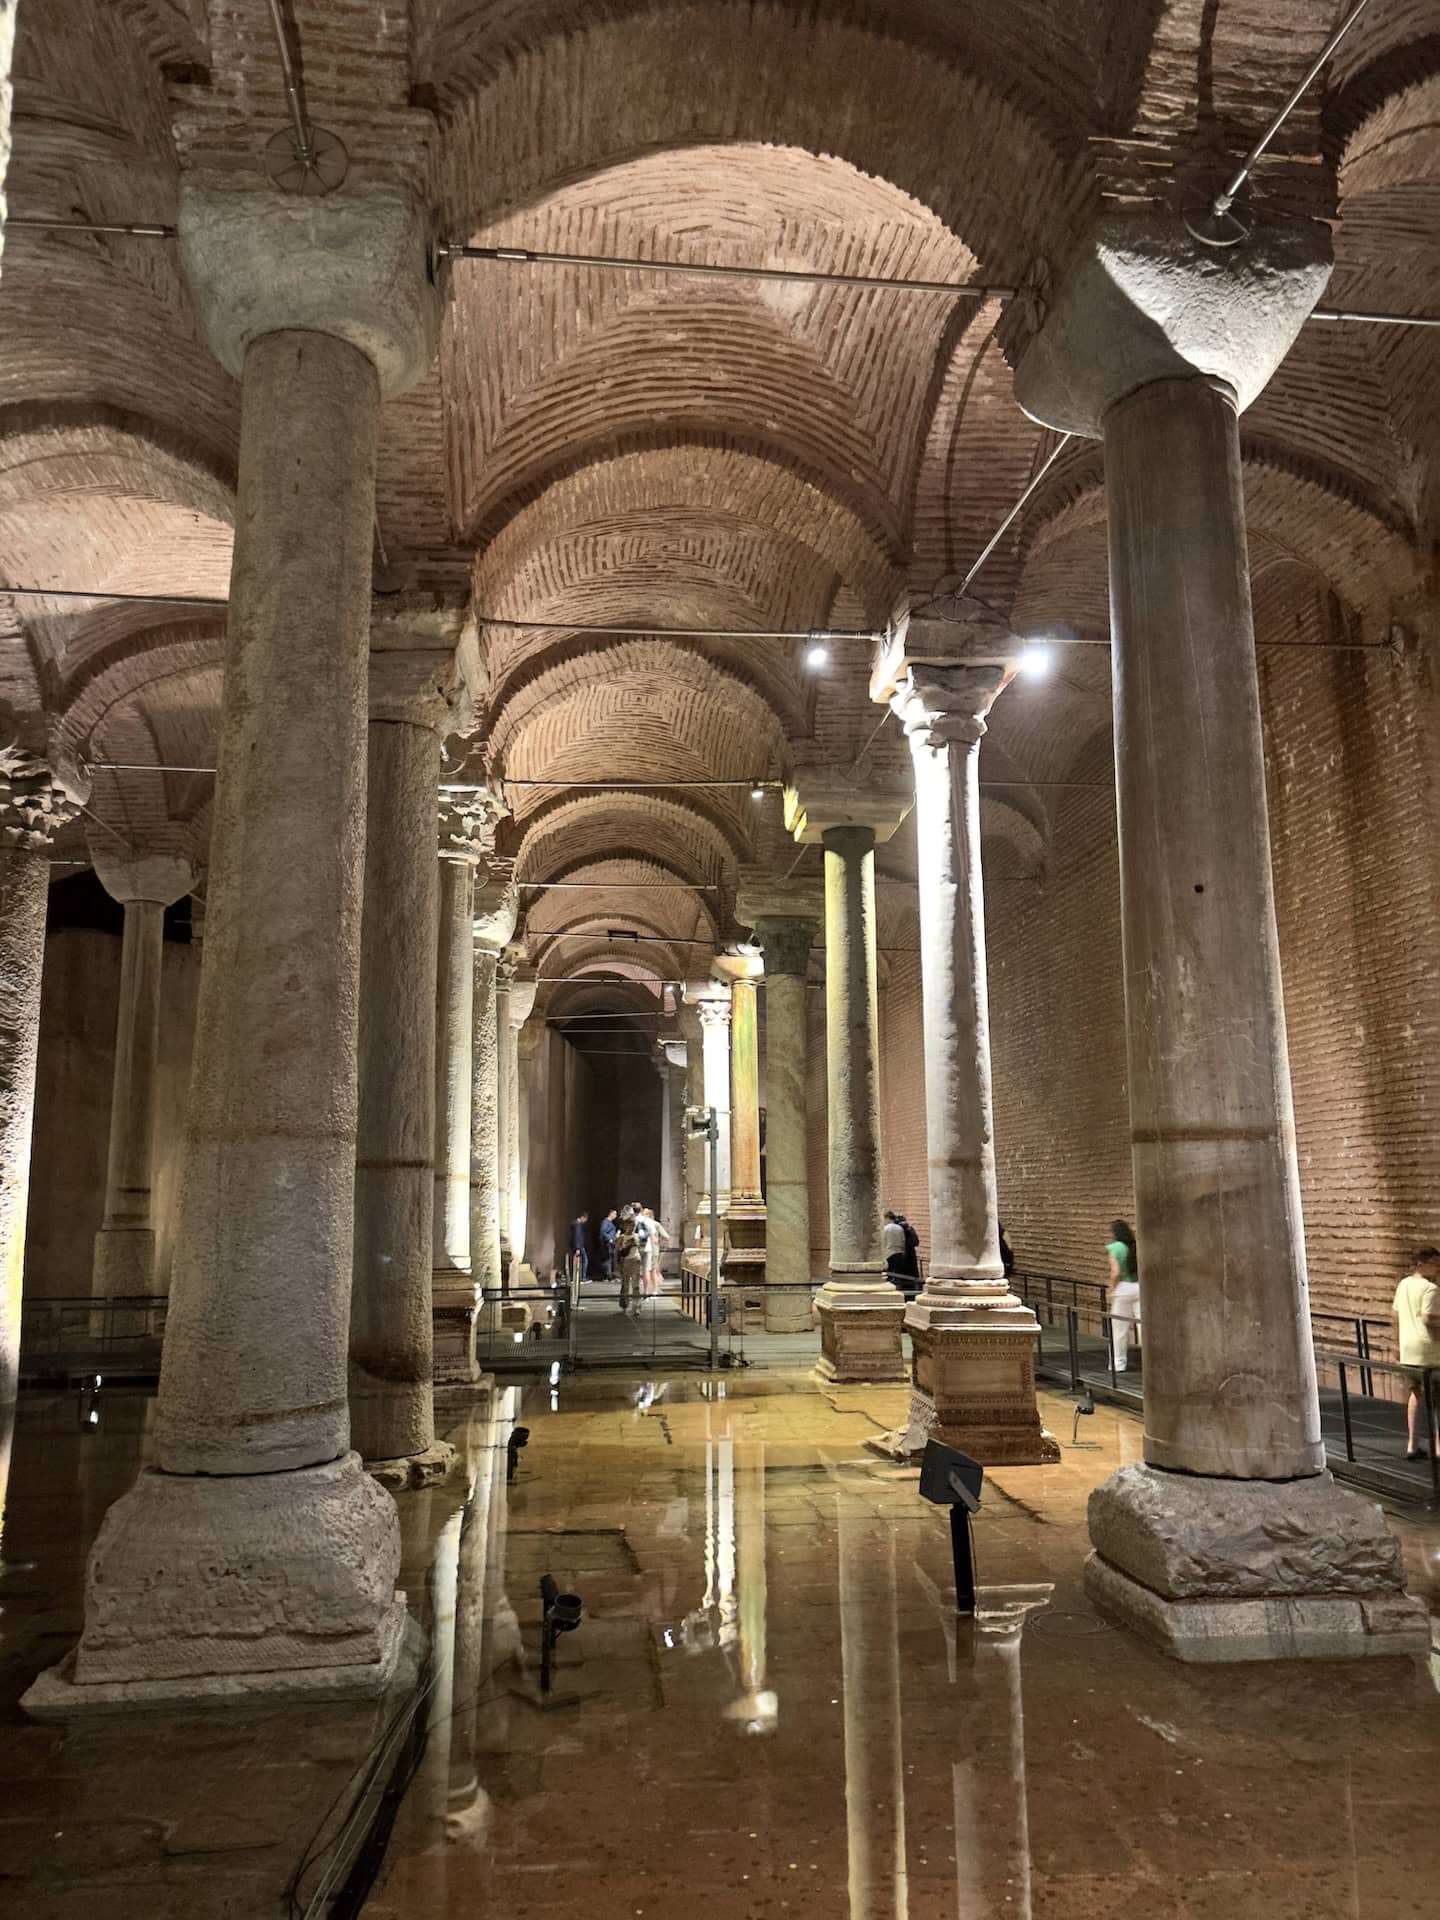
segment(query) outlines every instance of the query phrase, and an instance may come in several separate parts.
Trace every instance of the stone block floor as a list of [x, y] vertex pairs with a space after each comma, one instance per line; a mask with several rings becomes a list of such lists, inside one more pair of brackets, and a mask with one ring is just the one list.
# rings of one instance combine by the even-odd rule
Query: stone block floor
[[[1102, 1920], [1134, 1915], [1223, 1920], [1398, 1920], [1434, 1913], [1440, 1834], [1433, 1812], [1440, 1753], [1440, 1661], [1183, 1669], [1096, 1618], [1080, 1587], [1088, 1490], [1141, 1446], [1133, 1414], [1103, 1406], [1072, 1435], [1070, 1400], [1044, 1394], [1044, 1418], [1064, 1447], [1058, 1466], [996, 1470], [975, 1529], [986, 1633], [956, 1635], [945, 1516], [918, 1501], [914, 1474], [868, 1455], [864, 1440], [899, 1423], [904, 1389], [816, 1388], [805, 1372], [702, 1375], [607, 1371], [517, 1384], [456, 1415], [457, 1470], [444, 1488], [402, 1496], [406, 1590], [436, 1639], [420, 1710], [430, 1729], [363, 1912], [374, 1919], [779, 1920], [782, 1915], [926, 1920]], [[30, 1916], [282, 1916], [306, 1911], [327, 1858], [325, 1817], [375, 1733], [357, 1708], [192, 1717], [152, 1715], [69, 1730], [29, 1725], [14, 1705], [25, 1683], [74, 1639], [85, 1546], [143, 1458], [146, 1400], [105, 1393], [98, 1429], [74, 1395], [25, 1396], [16, 1436], [0, 1578], [0, 1913]], [[542, 1574], [583, 1598], [585, 1622], [560, 1640], [550, 1700], [538, 1688]], [[1423, 1516], [1398, 1518], [1415, 1586], [1433, 1596], [1440, 1577], [1440, 1528]], [[505, 1488], [505, 1431], [514, 1416], [531, 1430], [514, 1485]], [[288, 1891], [319, 1830], [318, 1862]]]

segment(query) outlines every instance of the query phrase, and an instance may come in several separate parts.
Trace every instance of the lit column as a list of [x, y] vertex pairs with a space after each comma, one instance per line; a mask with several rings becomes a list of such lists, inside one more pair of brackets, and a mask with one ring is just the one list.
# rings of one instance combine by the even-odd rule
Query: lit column
[[[695, 1006], [701, 1027], [703, 1072], [702, 1104], [715, 1110], [719, 1135], [716, 1154], [716, 1211], [723, 1217], [729, 1206], [731, 1173], [730, 1084], [730, 1037], [731, 995], [729, 987], [713, 980], [686, 986], [686, 998]], [[710, 1184], [708, 1148], [702, 1139], [705, 1157], [702, 1163], [702, 1191], [700, 1199], [700, 1223], [707, 1238], [710, 1209]]]
[[1003, 657], [1014, 645], [1006, 631], [966, 634], [968, 644], [991, 642], [1002, 656], [988, 663], [936, 664], [915, 652], [927, 642], [925, 623], [913, 622], [901, 643], [906, 653], [881, 664], [871, 684], [899, 715], [910, 745], [914, 770], [931, 1256], [924, 1291], [905, 1314], [912, 1341], [912, 1402], [905, 1449], [918, 1451], [932, 1435], [988, 1464], [1032, 1464], [1059, 1459], [1058, 1446], [1041, 1428], [1033, 1376], [1039, 1321], [1007, 1286], [999, 1249], [980, 832], [979, 756], [987, 712], [1014, 668]]
[[528, 1075], [521, 1070], [520, 1035], [532, 1011], [538, 989], [535, 979], [519, 977], [515, 969], [526, 965], [526, 950], [522, 943], [509, 949], [514, 963], [507, 1005], [508, 1019], [500, 1034], [504, 1054], [502, 1090], [508, 1138], [502, 1220], [508, 1228], [510, 1253], [506, 1271], [507, 1279], [525, 1258], [525, 1171], [528, 1160]]
[[447, 808], [442, 811], [439, 871], [438, 948], [435, 1010], [435, 1122], [432, 1293], [433, 1377], [436, 1385], [470, 1385], [479, 1376], [475, 1356], [476, 1285], [471, 1270], [470, 1225], [470, 1178], [474, 995], [472, 909], [475, 867], [479, 858], [478, 821]]
[[[685, 1196], [683, 1230], [684, 1245], [687, 1249], [694, 1244], [699, 1223], [706, 1181], [706, 1144], [702, 1136], [690, 1133], [687, 1128], [684, 1141], [684, 1170]], [[676, 1007], [676, 1016], [684, 1039], [685, 1057], [685, 1107], [698, 1109], [704, 1105], [704, 1070], [703, 1037], [697, 1013], [693, 1007], [682, 1003]]]
[[664, 1041], [661, 1046], [662, 1106], [661, 1174], [661, 1220], [672, 1238], [662, 1257], [664, 1271], [677, 1271], [684, 1241], [686, 1205], [685, 1178], [686, 1138], [683, 1113], [687, 1102], [687, 1045], [682, 1041]]
[[[487, 862], [486, 878], [475, 887], [474, 910], [472, 1124], [470, 1142], [470, 1239], [471, 1265], [488, 1332], [494, 1332], [499, 1322], [502, 1277], [500, 1226], [502, 1180], [499, 1149], [502, 1103], [499, 987], [503, 953], [513, 934], [517, 911], [517, 895], [505, 863]], [[509, 1019], [507, 983], [504, 1029], [508, 1039]]]
[[14, 1401], [17, 1392], [26, 1227], [49, 873], [49, 852], [55, 833], [74, 816], [87, 789], [71, 769], [63, 779], [42, 758], [11, 744], [0, 748], [0, 1410]]
[[766, 1275], [766, 1210], [761, 1185], [758, 1028], [757, 986], [764, 967], [755, 952], [740, 950], [717, 954], [714, 964], [715, 972], [730, 983], [730, 1173], [723, 1275], [727, 1289], [734, 1290], [730, 1309], [732, 1322], [745, 1328], [764, 1325], [764, 1299], [758, 1290]]
[[516, 1036], [517, 1094], [518, 1185], [512, 1213], [513, 1244], [520, 1261], [530, 1268], [532, 1279], [536, 1271], [531, 1223], [531, 1171], [534, 1164], [532, 1134], [532, 1088], [538, 1053], [546, 1031], [543, 1021], [526, 1018]]
[[823, 907], [822, 896], [813, 883], [779, 882], [742, 868], [736, 902], [736, 919], [753, 927], [764, 958], [766, 1032], [765, 1036], [767, 1220], [765, 1327], [768, 1332], [811, 1331], [815, 1325], [811, 1268], [806, 1095], [806, 1006], [809, 963]]
[[499, 1260], [502, 1287], [507, 1279], [511, 1260], [510, 1229], [510, 1162], [512, 1151], [513, 1115], [511, 1108], [512, 1036], [510, 1005], [515, 966], [514, 956], [507, 950], [497, 961], [495, 977], [495, 1011], [497, 1054], [496, 1149]]
[[422, 1485], [444, 1475], [453, 1450], [436, 1442], [434, 1428], [432, 1287], [438, 883], [436, 820], [443, 737], [471, 723], [480, 665], [474, 630], [459, 607], [438, 604], [436, 595], [389, 595], [371, 607], [365, 880], [361, 951], [354, 1261], [350, 1329], [350, 1405], [353, 1443], [371, 1471], [391, 1486]]
[[124, 918], [104, 1217], [94, 1243], [92, 1291], [96, 1297], [145, 1296], [154, 1291], [155, 1245], [153, 1214], [154, 1126], [158, 1068], [165, 908], [191, 892], [195, 870], [186, 857], [161, 853], [128, 855], [95, 835], [90, 850], [92, 865], [109, 895], [123, 906]]
[[799, 776], [786, 793], [786, 822], [797, 839], [824, 846], [830, 1277], [814, 1300], [823, 1345], [816, 1372], [825, 1380], [891, 1380], [905, 1377], [901, 1335], [905, 1299], [884, 1273], [881, 1240], [878, 996], [873, 856], [877, 840], [892, 833], [909, 810], [909, 796], [859, 791], [841, 779], [810, 774]]
[[379, 182], [316, 202], [213, 184], [191, 174], [181, 184], [179, 248], [197, 310], [222, 361], [242, 381], [238, 491], [213, 822], [206, 961], [201, 977], [171, 1293], [155, 1428], [155, 1463], [109, 1511], [89, 1561], [85, 1626], [72, 1671], [43, 1677], [28, 1697], [32, 1710], [62, 1712], [126, 1700], [381, 1690], [394, 1667], [404, 1623], [395, 1504], [350, 1451], [346, 1367], [353, 1233], [368, 638], [376, 441], [381, 400], [419, 378], [433, 353], [439, 303], [427, 265], [427, 236], [409, 195]]
[[1145, 1323], [1145, 1464], [1124, 1468], [1091, 1496], [1088, 1588], [1097, 1602], [1184, 1659], [1330, 1657], [1423, 1645], [1424, 1609], [1404, 1596], [1400, 1550], [1375, 1506], [1329, 1480], [1319, 1422], [1272, 883], [1237, 419], [1292, 344], [1329, 274], [1329, 232], [1319, 224], [1263, 222], [1223, 254], [1197, 244], [1177, 219], [1114, 215], [1092, 236], [1018, 370], [1018, 396], [1037, 419], [1105, 439], [1121, 888], [1132, 1137]]

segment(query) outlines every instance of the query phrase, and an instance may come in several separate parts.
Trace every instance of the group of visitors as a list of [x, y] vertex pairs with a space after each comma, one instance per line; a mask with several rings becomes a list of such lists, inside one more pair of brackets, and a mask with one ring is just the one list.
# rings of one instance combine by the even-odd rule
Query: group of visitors
[[[672, 1236], [651, 1207], [637, 1200], [607, 1211], [598, 1228], [599, 1250], [597, 1278], [607, 1282], [620, 1279], [620, 1310], [638, 1316], [643, 1300], [659, 1293], [661, 1281], [661, 1257]], [[589, 1279], [589, 1214], [582, 1211], [571, 1224], [570, 1241], [571, 1274], [581, 1280]]]

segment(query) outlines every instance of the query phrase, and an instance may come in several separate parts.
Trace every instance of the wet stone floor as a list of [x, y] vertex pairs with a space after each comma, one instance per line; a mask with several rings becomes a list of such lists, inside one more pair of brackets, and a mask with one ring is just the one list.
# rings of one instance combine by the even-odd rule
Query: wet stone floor
[[[1063, 1462], [990, 1475], [975, 1528], [982, 1631], [956, 1633], [946, 1516], [918, 1500], [915, 1477], [867, 1453], [864, 1440], [899, 1421], [902, 1389], [817, 1389], [806, 1374], [646, 1377], [616, 1373], [527, 1382], [449, 1409], [460, 1461], [446, 1487], [402, 1496], [406, 1588], [433, 1647], [412, 1702], [427, 1735], [403, 1764], [404, 1790], [364, 1910], [367, 1920], [845, 1916], [849, 1920], [1099, 1920], [1134, 1915], [1226, 1920], [1389, 1920], [1440, 1913], [1440, 1660], [1185, 1669], [1097, 1619], [1080, 1587], [1088, 1490], [1141, 1446], [1134, 1416], [1104, 1407], [1073, 1432], [1069, 1399], [1043, 1396]], [[22, 1407], [0, 1584], [0, 1911], [24, 1915], [272, 1915], [326, 1910], [329, 1831], [323, 1819], [371, 1737], [356, 1710], [124, 1722], [99, 1732], [27, 1727], [13, 1704], [30, 1675], [74, 1638], [83, 1543], [140, 1461], [145, 1402], [105, 1410], [110, 1443], [76, 1428], [74, 1401]], [[542, 1685], [542, 1578], [581, 1601], [581, 1624], [557, 1638], [548, 1693]], [[1434, 1596], [1440, 1536], [1432, 1521], [1399, 1519], [1416, 1588]], [[517, 1422], [529, 1431], [507, 1487], [508, 1446]]]

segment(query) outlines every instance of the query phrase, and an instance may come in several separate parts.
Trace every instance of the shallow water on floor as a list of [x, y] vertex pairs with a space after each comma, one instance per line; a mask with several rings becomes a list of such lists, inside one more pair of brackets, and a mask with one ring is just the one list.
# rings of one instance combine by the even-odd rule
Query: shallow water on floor
[[[915, 1478], [864, 1452], [865, 1437], [897, 1423], [903, 1390], [829, 1388], [796, 1376], [584, 1378], [511, 1389], [454, 1431], [473, 1492], [465, 1512], [408, 1510], [407, 1579], [436, 1622], [429, 1742], [366, 1911], [380, 1920], [437, 1916], [848, 1915], [854, 1918], [1174, 1915], [1236, 1920], [1389, 1920], [1434, 1912], [1440, 1829], [1431, 1812], [1440, 1753], [1440, 1698], [1424, 1661], [1197, 1669], [1179, 1666], [1096, 1618], [1081, 1588], [1087, 1492], [1140, 1446], [1136, 1420], [1102, 1408], [1072, 1447], [1070, 1403], [1049, 1400], [1047, 1418], [1066, 1443], [1061, 1465], [991, 1474], [975, 1529], [982, 1630], [957, 1633], [946, 1517], [917, 1498]], [[557, 1640], [549, 1693], [541, 1690], [542, 1576], [583, 1602], [583, 1623]], [[1431, 1528], [1405, 1530], [1415, 1574], [1430, 1577], [1438, 1538]], [[508, 1436], [518, 1418], [530, 1435], [507, 1489]]]

